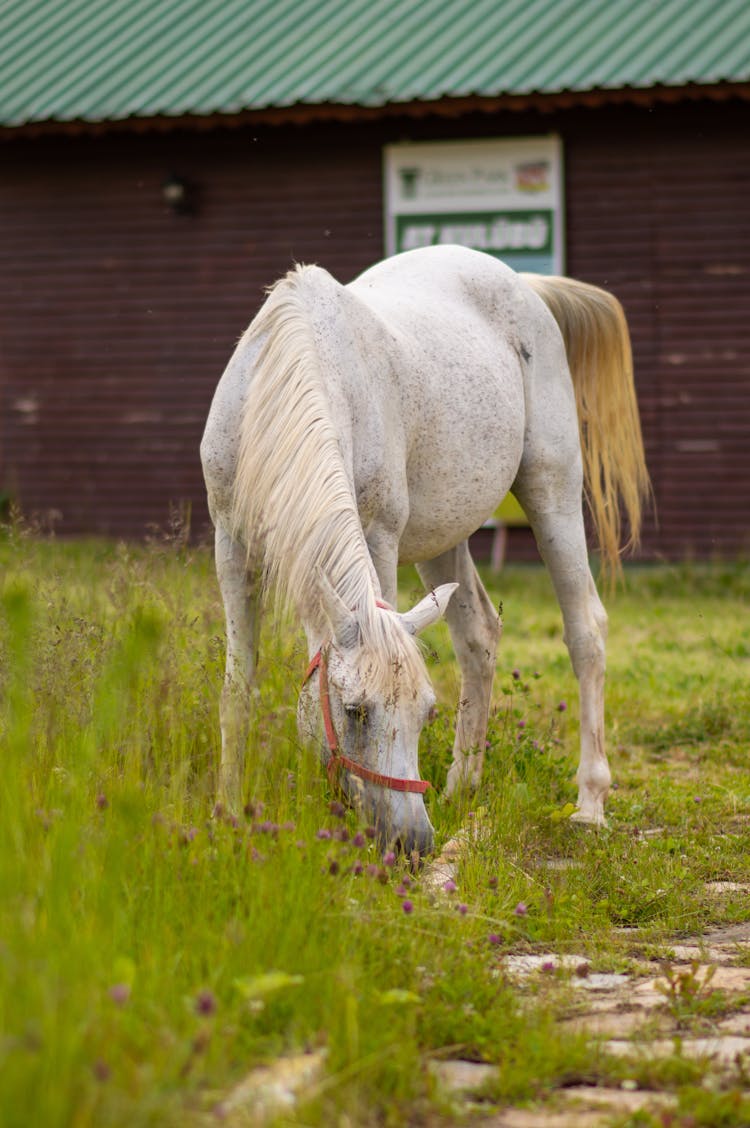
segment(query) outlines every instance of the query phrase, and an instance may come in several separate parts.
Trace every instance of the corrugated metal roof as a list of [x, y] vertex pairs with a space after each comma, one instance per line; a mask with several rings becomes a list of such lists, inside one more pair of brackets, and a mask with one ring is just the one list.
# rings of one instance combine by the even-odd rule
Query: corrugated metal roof
[[0, 0], [0, 123], [11, 126], [48, 121], [106, 121], [163, 116], [229, 114], [272, 107], [333, 104], [371, 107], [470, 96], [486, 97], [747, 82], [750, 78], [750, 2], [744, 0], [319, 0]]

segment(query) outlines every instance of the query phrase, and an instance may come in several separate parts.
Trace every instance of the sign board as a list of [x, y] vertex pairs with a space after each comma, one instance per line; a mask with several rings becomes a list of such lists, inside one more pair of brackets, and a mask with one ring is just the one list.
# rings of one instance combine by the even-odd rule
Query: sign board
[[563, 273], [562, 157], [560, 139], [554, 135], [522, 138], [410, 143], [386, 146], [384, 153], [386, 244], [387, 255], [423, 246], [442, 243], [457, 243], [481, 250], [502, 259], [514, 269], [545, 273]]

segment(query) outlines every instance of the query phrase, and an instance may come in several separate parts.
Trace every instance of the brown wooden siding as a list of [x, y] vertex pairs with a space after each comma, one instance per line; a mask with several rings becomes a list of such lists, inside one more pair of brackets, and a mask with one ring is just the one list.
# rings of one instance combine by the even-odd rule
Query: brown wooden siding
[[[400, 121], [154, 135], [42, 138], [4, 144], [0, 202], [0, 487], [14, 492], [28, 515], [60, 512], [59, 531], [140, 536], [152, 525], [165, 527], [171, 505], [190, 504], [196, 532], [208, 525], [197, 448], [213, 389], [238, 337], [261, 302], [263, 289], [296, 261], [318, 261], [345, 282], [382, 255], [381, 145], [402, 138], [522, 134], [555, 129], [563, 136], [566, 172], [568, 272], [610, 287], [624, 302], [631, 324], [646, 445], [657, 496], [659, 527], [648, 522], [644, 555], [736, 555], [747, 550], [750, 506], [750, 245], [747, 201], [750, 196], [750, 148], [746, 142], [746, 106], [701, 105], [574, 110], [556, 115], [481, 115], [459, 121]], [[174, 216], [161, 201], [161, 183], [173, 171], [196, 185], [196, 213]]]
[[744, 107], [725, 114], [694, 106], [676, 115], [662, 109], [644, 115], [612, 114], [596, 145], [586, 132], [573, 133], [566, 139], [569, 271], [614, 289], [625, 305], [633, 338], [639, 398], [650, 467], [656, 492], [658, 528], [650, 521], [644, 544], [650, 552], [672, 557], [693, 553], [700, 556], [745, 554], [750, 546], [750, 319], [750, 156]]

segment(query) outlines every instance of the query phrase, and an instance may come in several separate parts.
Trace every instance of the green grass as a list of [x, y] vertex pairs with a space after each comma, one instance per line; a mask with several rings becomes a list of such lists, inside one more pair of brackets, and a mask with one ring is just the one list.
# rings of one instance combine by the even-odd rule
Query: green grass
[[[575, 797], [577, 702], [555, 602], [542, 569], [509, 566], [490, 589], [505, 614], [484, 784], [467, 809], [440, 796], [449, 761], [458, 677], [444, 626], [429, 632], [429, 665], [441, 702], [437, 721], [423, 737], [421, 769], [437, 786], [429, 801], [439, 843], [475, 818], [486, 830], [462, 867], [457, 893], [434, 902], [400, 863], [386, 868], [352, 815], [333, 811], [324, 772], [297, 740], [294, 704], [305, 661], [300, 638], [290, 627], [263, 636], [261, 703], [251, 736], [246, 779], [248, 815], [236, 824], [211, 817], [219, 749], [218, 700], [223, 670], [223, 624], [210, 553], [157, 544], [139, 548], [102, 543], [51, 544], [14, 535], [0, 542], [0, 752], [0, 1115], [6, 1125], [183, 1125], [259, 1063], [309, 1047], [327, 1048], [327, 1081], [299, 1122], [403, 1123], [437, 1107], [423, 1064], [432, 1056], [463, 1056], [499, 1065], [493, 1099], [522, 1102], [577, 1079], [617, 1078], [622, 1065], [590, 1052], [581, 1037], [559, 1037], [555, 1025], [570, 1004], [565, 985], [556, 980], [522, 991], [497, 972], [501, 952], [551, 949], [587, 954], [599, 970], [627, 968], [638, 944], [666, 951], [677, 936], [750, 917], [747, 900], [706, 898], [706, 880], [750, 881], [750, 776], [745, 769], [750, 727], [750, 580], [741, 566], [632, 568], [626, 589], [609, 600], [608, 737], [615, 782], [604, 832], [586, 832], [559, 816]], [[693, 1063], [664, 1082], [681, 1094], [701, 1079]], [[721, 1123], [736, 1124], [731, 1093], [721, 1095]], [[400, 598], [406, 607], [418, 585], [406, 572]]]

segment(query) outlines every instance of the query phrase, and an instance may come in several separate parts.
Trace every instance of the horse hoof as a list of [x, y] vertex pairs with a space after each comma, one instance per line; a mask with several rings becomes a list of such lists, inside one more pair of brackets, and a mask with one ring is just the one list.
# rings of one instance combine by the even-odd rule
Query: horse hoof
[[570, 817], [570, 821], [575, 822], [583, 826], [607, 828], [608, 824], [602, 810], [594, 809], [590, 808], [580, 808], [573, 813]]
[[444, 794], [449, 797], [454, 797], [462, 793], [472, 793], [478, 788], [480, 781], [480, 772], [468, 764], [454, 763], [449, 770]]

